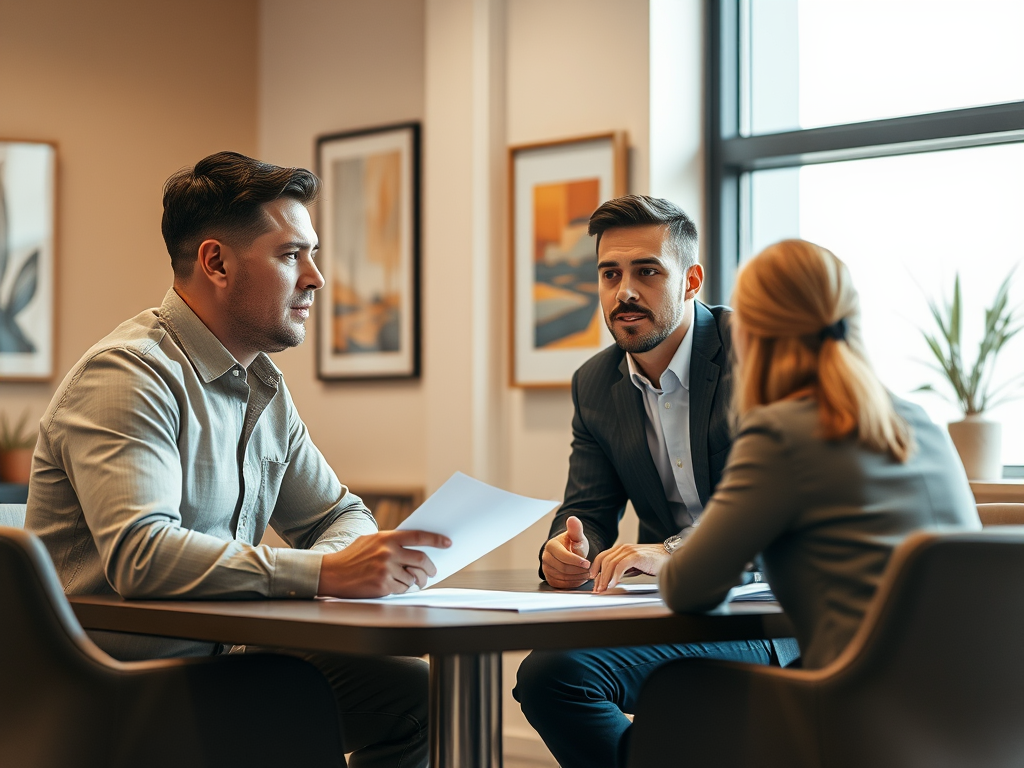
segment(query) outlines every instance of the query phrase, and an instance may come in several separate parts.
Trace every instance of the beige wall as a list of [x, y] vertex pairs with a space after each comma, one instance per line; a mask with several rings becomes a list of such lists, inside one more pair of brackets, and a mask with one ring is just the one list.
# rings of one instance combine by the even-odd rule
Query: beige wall
[[[422, 0], [379, 0], [372, 2], [317, 0], [261, 0], [260, 34], [259, 154], [264, 161], [315, 168], [315, 137], [370, 126], [423, 119], [424, 109], [424, 12]], [[300, 412], [316, 443], [345, 483], [424, 485], [426, 448], [423, 383], [413, 381], [321, 383], [315, 376], [315, 350], [311, 336], [305, 344], [274, 357], [284, 373]]]
[[[510, 145], [617, 130], [626, 130], [630, 147], [630, 193], [648, 192], [649, 94], [648, 0], [514, 0], [508, 4], [508, 90], [507, 137]], [[507, 394], [508, 424], [509, 485], [520, 492], [559, 500], [564, 489], [570, 451], [572, 406], [569, 391], [509, 389]], [[548, 531], [543, 522], [513, 544], [504, 567], [535, 559], [537, 547]]]
[[159, 5], [128, 0], [0, 0], [0, 138], [45, 139], [58, 143], [57, 297], [58, 303], [56, 379], [46, 384], [0, 384], [0, 409], [15, 415], [28, 405], [34, 419], [40, 416], [63, 375], [89, 346], [133, 313], [159, 303], [172, 278], [160, 233], [161, 185], [172, 172], [214, 151], [228, 148], [249, 153], [256, 151], [257, 11], [255, 0], [180, 0]]
[[[526, 392], [508, 387], [505, 206], [505, 146], [621, 128], [630, 134], [632, 191], [645, 192], [648, 184], [648, 0], [427, 0], [390, 0], [381, 3], [261, 0], [260, 157], [274, 163], [311, 165], [316, 135], [417, 118], [424, 121], [423, 376], [419, 382], [326, 384], [315, 379], [314, 349], [310, 343], [277, 356], [315, 440], [346, 482], [416, 484], [432, 490], [457, 468], [514, 491], [558, 499], [563, 491], [569, 453], [571, 406], [568, 391]], [[490, 567], [531, 564], [547, 525], [545, 521], [486, 561]], [[307, 60], [279, 41], [299, 38], [317, 55]]]

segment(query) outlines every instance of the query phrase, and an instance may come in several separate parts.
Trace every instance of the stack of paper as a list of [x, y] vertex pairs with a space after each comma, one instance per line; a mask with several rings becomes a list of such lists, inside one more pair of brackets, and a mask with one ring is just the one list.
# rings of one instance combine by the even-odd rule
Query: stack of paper
[[358, 602], [381, 603], [409, 606], [496, 610], [523, 612], [651, 604], [662, 602], [658, 596], [644, 596], [595, 594], [590, 592], [520, 592], [449, 588], [433, 588], [417, 592], [411, 592], [370, 600], [362, 600]]

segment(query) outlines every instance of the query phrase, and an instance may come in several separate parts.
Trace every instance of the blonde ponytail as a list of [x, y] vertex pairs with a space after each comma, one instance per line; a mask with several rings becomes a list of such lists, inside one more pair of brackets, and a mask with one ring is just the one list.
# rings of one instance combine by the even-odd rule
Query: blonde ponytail
[[858, 297], [846, 266], [828, 250], [803, 240], [786, 240], [769, 247], [743, 267], [737, 279], [732, 303], [745, 341], [744, 357], [738, 368], [735, 392], [737, 410], [741, 415], [756, 406], [767, 404], [804, 390], [812, 390], [817, 398], [822, 438], [836, 440], [855, 435], [864, 446], [879, 452], [887, 452], [902, 463], [911, 455], [912, 439], [908, 425], [894, 410], [890, 396], [873, 371], [861, 347]]

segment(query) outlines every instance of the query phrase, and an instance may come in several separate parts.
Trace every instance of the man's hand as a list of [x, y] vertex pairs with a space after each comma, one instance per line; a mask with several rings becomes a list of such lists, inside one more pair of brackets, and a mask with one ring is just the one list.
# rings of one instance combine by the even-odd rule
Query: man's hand
[[424, 587], [428, 578], [436, 575], [436, 568], [425, 553], [406, 547], [419, 546], [446, 548], [452, 544], [448, 537], [423, 531], [397, 530], [361, 536], [344, 549], [323, 556], [318, 591], [318, 595], [351, 598], [371, 598], [406, 592], [414, 584]]
[[656, 576], [663, 565], [670, 557], [662, 544], [620, 544], [602, 552], [596, 557], [587, 575], [595, 580], [593, 592], [598, 593], [613, 587], [631, 570]]
[[545, 546], [542, 556], [542, 570], [547, 581], [552, 587], [563, 589], [572, 589], [580, 586], [591, 578], [588, 570], [592, 564], [586, 559], [589, 549], [589, 543], [583, 531], [582, 523], [576, 516], [570, 516], [567, 520], [567, 531], [549, 540]]

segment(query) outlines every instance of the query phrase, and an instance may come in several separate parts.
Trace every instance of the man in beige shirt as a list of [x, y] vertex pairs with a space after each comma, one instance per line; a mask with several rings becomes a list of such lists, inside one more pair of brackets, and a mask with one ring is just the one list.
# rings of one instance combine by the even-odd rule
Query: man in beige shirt
[[[117, 593], [127, 598], [249, 598], [376, 597], [406, 590], [436, 572], [428, 556], [410, 546], [446, 547], [446, 538], [423, 532], [379, 532], [367, 507], [341, 483], [312, 442], [278, 370], [266, 354], [301, 344], [314, 295], [325, 283], [314, 261], [319, 244], [306, 207], [316, 200], [320, 182], [309, 170], [278, 168], [235, 153], [217, 153], [173, 175], [165, 185], [162, 227], [175, 278], [161, 305], [128, 320], [89, 350], [66, 376], [41, 421], [30, 486], [27, 524], [46, 544], [68, 595]], [[324, 670], [336, 691], [346, 751], [354, 751], [351, 766], [427, 765], [427, 670], [422, 660], [301, 654]], [[116, 658], [133, 659], [218, 653], [223, 649], [208, 643], [95, 632], [92, 639]], [[293, 548], [257, 546], [269, 523]]]

